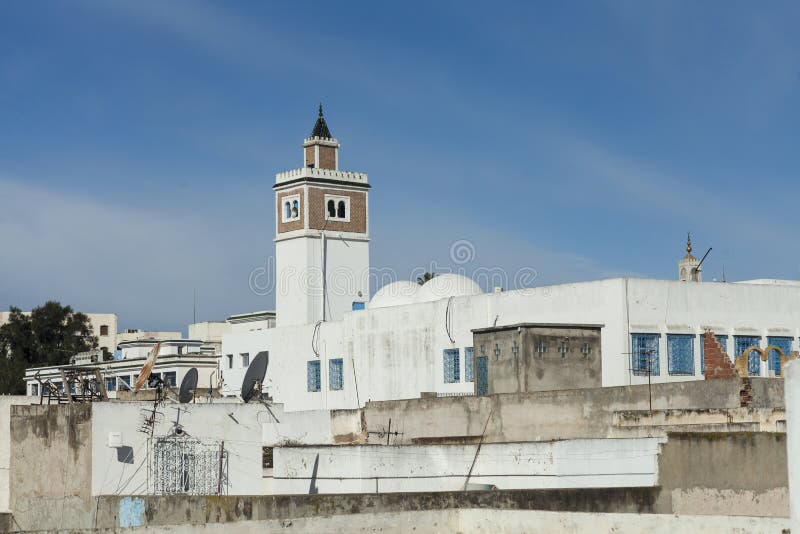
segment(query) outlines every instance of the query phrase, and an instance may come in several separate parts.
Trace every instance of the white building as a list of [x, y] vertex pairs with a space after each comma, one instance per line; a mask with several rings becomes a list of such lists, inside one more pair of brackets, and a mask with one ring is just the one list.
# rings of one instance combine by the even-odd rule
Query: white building
[[[481, 372], [490, 373], [494, 347], [474, 347], [472, 329], [524, 323], [601, 324], [602, 386], [703, 379], [701, 334], [708, 328], [714, 331], [732, 358], [751, 345], [777, 345], [786, 353], [797, 349], [800, 332], [800, 284], [792, 281], [757, 281], [737, 283], [701, 282], [700, 261], [692, 255], [691, 241], [678, 266], [679, 281], [622, 278], [483, 294], [479, 286], [465, 277], [453, 274], [439, 276], [422, 286], [403, 280], [382, 288], [364, 305], [369, 288], [362, 275], [368, 267], [368, 212], [366, 175], [338, 171], [338, 145], [320, 115], [311, 137], [303, 143], [306, 168], [276, 175], [276, 202], [277, 328], [233, 329], [222, 341], [223, 394], [235, 396], [248, 363], [257, 352], [269, 351], [269, 364], [265, 384], [268, 394], [291, 410], [355, 408], [370, 400], [414, 398], [427, 391], [443, 395], [472, 394]], [[753, 358], [751, 373], [767, 376], [779, 367], [774, 353], [767, 363]], [[577, 357], [575, 347], [572, 353], [542, 355], [549, 358]]]
[[[195, 392], [196, 396], [208, 395], [208, 390], [218, 388], [218, 358], [214, 353], [203, 352], [203, 342], [198, 340], [130, 340], [129, 341], [121, 343], [113, 361], [87, 361], [82, 364], [80, 358], [72, 368], [90, 373], [99, 370], [109, 397], [116, 398], [118, 391], [130, 390], [138, 377], [143, 365], [157, 343], [160, 343], [159, 354], [150, 376], [161, 378], [167, 386], [178, 387], [190, 368], [196, 368], [198, 372], [198, 386]], [[63, 365], [26, 369], [25, 377], [27, 394], [33, 396], [47, 395], [40, 384], [48, 380], [63, 392], [65, 375], [62, 374]]]

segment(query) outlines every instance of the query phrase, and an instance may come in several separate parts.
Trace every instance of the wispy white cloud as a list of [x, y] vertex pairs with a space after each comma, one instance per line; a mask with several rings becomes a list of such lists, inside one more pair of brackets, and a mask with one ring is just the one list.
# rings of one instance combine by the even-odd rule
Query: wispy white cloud
[[104, 202], [74, 194], [42, 189], [4, 178], [0, 181], [0, 248], [4, 251], [0, 263], [0, 305], [34, 306], [54, 297], [85, 311], [121, 313], [122, 327], [179, 328], [191, 322], [192, 291], [197, 288], [200, 301], [201, 319], [218, 320], [231, 313], [252, 307], [266, 307], [264, 299], [249, 292], [247, 262], [261, 257], [258, 249], [269, 243], [269, 239], [260, 237], [259, 229], [238, 223], [220, 224], [224, 217], [213, 212], [200, 212], [177, 197], [172, 200], [173, 209], [136, 209], [125, 206], [124, 199], [110, 199]]

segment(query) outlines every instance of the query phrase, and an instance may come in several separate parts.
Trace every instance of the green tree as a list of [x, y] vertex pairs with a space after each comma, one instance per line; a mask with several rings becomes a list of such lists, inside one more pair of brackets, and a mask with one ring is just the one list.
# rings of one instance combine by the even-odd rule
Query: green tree
[[24, 373], [26, 368], [69, 364], [70, 356], [97, 347], [97, 339], [93, 334], [91, 325], [88, 318], [85, 314], [73, 311], [70, 306], [62, 306], [59, 302], [49, 301], [43, 305], [32, 310], [30, 315], [23, 314], [20, 309], [11, 306], [9, 322], [0, 327], [0, 356], [0, 375], [0, 394], [25, 394]]
[[434, 278], [436, 275], [436, 273], [425, 272], [424, 274], [418, 277], [417, 278], [417, 282], [419, 285], [423, 285], [427, 282]]

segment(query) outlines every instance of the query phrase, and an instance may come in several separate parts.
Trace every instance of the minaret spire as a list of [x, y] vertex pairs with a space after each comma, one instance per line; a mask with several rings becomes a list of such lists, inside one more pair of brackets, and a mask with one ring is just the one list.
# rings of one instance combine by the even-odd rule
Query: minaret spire
[[691, 255], [692, 249], [691, 236], [690, 232], [687, 232], [687, 244], [686, 248], [687, 254]]

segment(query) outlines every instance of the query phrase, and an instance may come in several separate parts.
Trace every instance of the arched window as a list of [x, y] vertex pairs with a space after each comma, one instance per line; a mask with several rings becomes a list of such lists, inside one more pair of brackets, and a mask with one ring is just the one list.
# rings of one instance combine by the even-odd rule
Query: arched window
[[296, 199], [293, 203], [292, 207], [292, 211], [291, 215], [293, 219], [294, 218], [298, 217], [299, 213], [299, 203]]
[[339, 201], [338, 204], [337, 217], [340, 218], [344, 219], [346, 217], [345, 210], [346, 210], [344, 201]]
[[332, 218], [336, 217], [336, 213], [335, 204], [334, 200], [328, 200], [327, 204], [328, 216], [330, 218]]
[[285, 209], [285, 219], [287, 219], [291, 218], [291, 206], [289, 202], [286, 202], [284, 207]]

